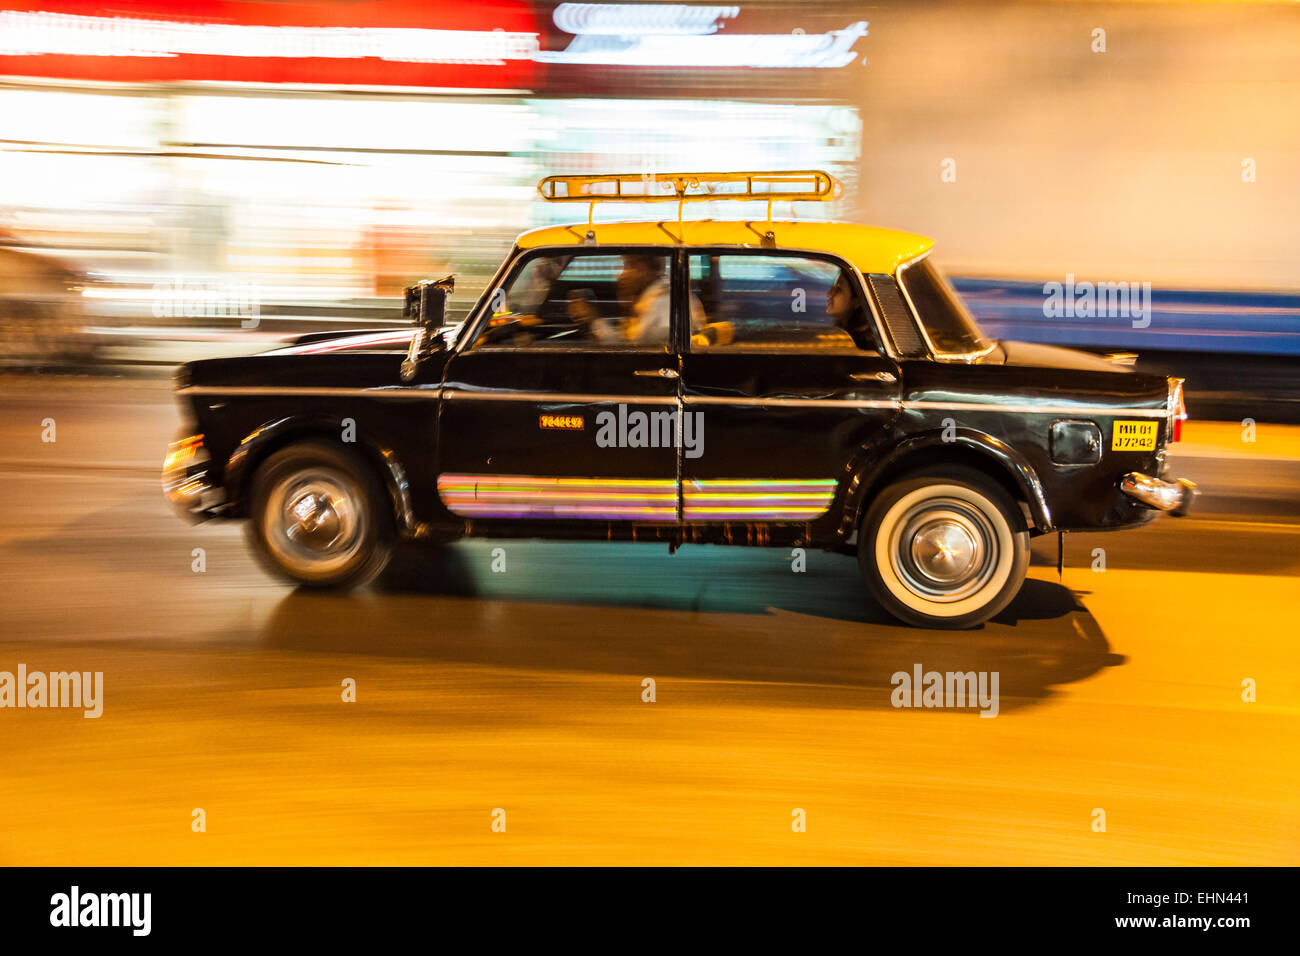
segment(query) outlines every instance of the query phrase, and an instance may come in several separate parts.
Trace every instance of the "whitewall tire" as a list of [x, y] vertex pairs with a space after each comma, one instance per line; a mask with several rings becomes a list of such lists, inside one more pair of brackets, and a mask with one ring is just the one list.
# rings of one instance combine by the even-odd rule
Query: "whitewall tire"
[[979, 471], [961, 466], [910, 474], [882, 489], [866, 513], [859, 537], [859, 563], [865, 581], [876, 600], [892, 615], [912, 625], [950, 629], [972, 627], [997, 614], [1017, 595], [1024, 580], [1029, 560], [1029, 538], [1019, 506], [1000, 485]]

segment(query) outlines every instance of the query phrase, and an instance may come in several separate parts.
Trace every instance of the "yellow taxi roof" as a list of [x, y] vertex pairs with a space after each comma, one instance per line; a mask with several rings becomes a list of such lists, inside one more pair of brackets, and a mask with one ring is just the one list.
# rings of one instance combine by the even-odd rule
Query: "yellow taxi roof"
[[794, 221], [688, 220], [684, 222], [666, 220], [661, 222], [598, 222], [590, 226], [586, 223], [546, 227], [524, 233], [517, 240], [518, 246], [525, 249], [544, 246], [583, 245], [588, 229], [595, 233], [596, 245], [658, 245], [670, 248], [679, 245], [730, 245], [760, 248], [765, 232], [772, 231], [777, 249], [804, 250], [834, 254], [848, 261], [863, 273], [893, 274], [898, 266], [923, 254], [933, 246], [933, 240], [920, 235], [889, 229], [844, 222]]

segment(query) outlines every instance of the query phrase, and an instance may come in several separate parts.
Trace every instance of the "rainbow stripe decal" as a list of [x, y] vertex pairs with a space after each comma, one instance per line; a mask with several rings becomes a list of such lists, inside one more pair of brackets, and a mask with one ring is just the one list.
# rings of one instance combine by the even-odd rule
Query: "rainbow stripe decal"
[[779, 479], [718, 479], [712, 480], [686, 479], [683, 484], [684, 520], [689, 521], [809, 521], [827, 513], [837, 485], [834, 479], [783, 480]]
[[438, 478], [438, 493], [447, 509], [458, 516], [474, 518], [569, 518], [669, 522], [677, 521], [677, 484], [675, 479], [612, 479], [442, 474]]
[[[677, 522], [677, 482], [673, 479], [625, 479], [443, 474], [438, 477], [437, 488], [441, 500], [451, 513], [468, 518], [514, 518], [620, 520], [647, 522]], [[835, 479], [685, 479], [682, 492], [685, 521], [800, 522], [814, 520], [828, 511], [836, 489]]]

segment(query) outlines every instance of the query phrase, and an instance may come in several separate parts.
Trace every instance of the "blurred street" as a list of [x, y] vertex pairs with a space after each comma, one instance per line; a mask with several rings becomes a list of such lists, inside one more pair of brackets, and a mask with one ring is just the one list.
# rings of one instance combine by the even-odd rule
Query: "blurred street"
[[[162, 377], [6, 376], [0, 383], [0, 586], [5, 597], [0, 669], [104, 671], [104, 716], [86, 721], [78, 710], [7, 710], [0, 742], [0, 864], [70, 865], [339, 864], [1292, 864], [1300, 862], [1299, 669], [1293, 613], [1300, 600], [1300, 429], [1260, 424], [1256, 443], [1242, 443], [1238, 424], [1188, 423], [1175, 470], [1203, 485], [1196, 515], [1125, 533], [1067, 536], [1065, 576], [1057, 581], [1055, 537], [1037, 540], [1031, 579], [1011, 609], [975, 632], [928, 632], [892, 624], [868, 600], [851, 557], [809, 552], [806, 574], [792, 573], [788, 550], [610, 544], [476, 541], [402, 552], [378, 585], [348, 597], [294, 592], [256, 567], [238, 524], [188, 527], [172, 514], [158, 487], [158, 464], [180, 418]], [[934, 669], [1000, 672], [1000, 714], [893, 709], [889, 675], [917, 664]], [[807, 833], [791, 832], [793, 809], [807, 811]], [[343, 679], [356, 679], [357, 702], [341, 701]], [[491, 832], [493, 809], [506, 810], [507, 832]], [[492, 572], [492, 548], [505, 548], [506, 572]], [[206, 811], [206, 833], [191, 832], [193, 809]], [[656, 702], [641, 702], [644, 678], [656, 680]], [[1092, 832], [1093, 808], [1105, 809], [1106, 833]], [[1242, 702], [1244, 679], [1256, 681], [1258, 702]], [[43, 420], [53, 418], [58, 441], [42, 443]], [[193, 548], [205, 549], [206, 571], [192, 571]]]

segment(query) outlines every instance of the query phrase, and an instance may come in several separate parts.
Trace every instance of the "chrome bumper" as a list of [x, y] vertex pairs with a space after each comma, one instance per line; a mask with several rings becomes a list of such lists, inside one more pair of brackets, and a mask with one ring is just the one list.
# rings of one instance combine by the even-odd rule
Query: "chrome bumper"
[[209, 460], [203, 450], [202, 435], [184, 437], [170, 444], [161, 472], [163, 492], [177, 512], [191, 522], [197, 523], [214, 516], [220, 508], [224, 495], [224, 491], [208, 481]]
[[1119, 483], [1120, 490], [1127, 495], [1145, 506], [1179, 516], [1187, 514], [1197, 491], [1195, 483], [1185, 479], [1167, 480], [1154, 477], [1138, 472], [1133, 472], [1125, 475]]

